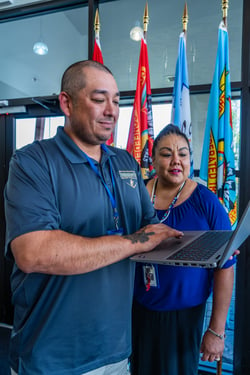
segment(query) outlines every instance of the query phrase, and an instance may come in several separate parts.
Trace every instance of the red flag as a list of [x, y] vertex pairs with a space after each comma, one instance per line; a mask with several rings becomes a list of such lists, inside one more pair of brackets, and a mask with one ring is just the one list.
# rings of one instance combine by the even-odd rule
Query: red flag
[[[103, 64], [103, 58], [100, 43], [99, 34], [97, 31], [95, 37], [94, 48], [93, 53], [92, 60], [99, 62], [99, 63]], [[114, 141], [113, 134], [112, 132], [110, 139], [105, 143], [108, 145], [114, 146]]]
[[152, 162], [152, 149], [154, 137], [153, 127], [152, 106], [152, 100], [150, 83], [150, 79], [147, 46], [146, 41], [143, 37], [141, 40], [141, 48], [139, 62], [136, 91], [128, 138], [127, 147], [127, 151], [133, 155], [141, 167], [142, 175], [144, 179], [148, 178], [153, 169]]
[[92, 60], [96, 61], [102, 64], [103, 64], [103, 58], [101, 49], [100, 44], [99, 35], [97, 34], [96, 33], [94, 45], [94, 49], [93, 53]]

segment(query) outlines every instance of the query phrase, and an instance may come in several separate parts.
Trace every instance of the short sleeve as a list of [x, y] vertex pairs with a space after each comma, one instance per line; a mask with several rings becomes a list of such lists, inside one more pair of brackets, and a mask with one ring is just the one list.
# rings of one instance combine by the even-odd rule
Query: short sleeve
[[9, 174], [8, 180], [4, 190], [6, 225], [6, 248], [7, 256], [9, 256], [9, 244], [15, 238], [23, 234], [34, 231], [41, 230], [59, 229], [60, 215], [57, 208], [52, 183], [51, 185], [49, 170], [43, 153], [37, 144], [34, 144], [16, 152], [13, 156], [10, 163]]

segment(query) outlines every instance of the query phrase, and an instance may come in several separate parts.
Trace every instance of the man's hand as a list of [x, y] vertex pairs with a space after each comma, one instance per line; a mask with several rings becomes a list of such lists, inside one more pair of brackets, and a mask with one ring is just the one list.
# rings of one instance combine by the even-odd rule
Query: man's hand
[[136, 246], [136, 253], [138, 253], [150, 251], [154, 248], [161, 242], [166, 239], [172, 237], [180, 238], [183, 236], [183, 232], [181, 232], [163, 224], [159, 223], [160, 224], [150, 224], [142, 228], [138, 231], [133, 234], [129, 235], [123, 236], [123, 238], [130, 240], [132, 244], [141, 244], [141, 246]]

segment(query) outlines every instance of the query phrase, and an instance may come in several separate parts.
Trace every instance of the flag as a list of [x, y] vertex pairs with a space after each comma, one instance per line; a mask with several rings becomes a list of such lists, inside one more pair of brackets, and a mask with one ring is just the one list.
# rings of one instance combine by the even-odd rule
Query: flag
[[[99, 36], [99, 32], [96, 32], [95, 35], [94, 48], [93, 53], [92, 60], [99, 62], [99, 63], [103, 64], [103, 59], [100, 42]], [[114, 146], [114, 137], [112, 132], [110, 139], [105, 143], [108, 145]], [[99, 16], [98, 19], [99, 21]]]
[[146, 41], [142, 36], [138, 71], [136, 91], [134, 101], [127, 144], [127, 151], [133, 155], [141, 167], [142, 175], [144, 179], [151, 177], [149, 172], [153, 171], [152, 160], [152, 149], [154, 136], [153, 127], [152, 104], [152, 99], [150, 83], [150, 79], [147, 46]]
[[96, 61], [102, 64], [103, 64], [103, 58], [100, 44], [99, 33], [96, 33], [95, 38], [94, 44], [94, 48], [93, 53], [92, 60]]
[[189, 141], [190, 145], [191, 154], [190, 167], [190, 177], [192, 178], [194, 175], [193, 163], [192, 140], [192, 135], [191, 116], [190, 105], [189, 86], [188, 73], [186, 53], [186, 40], [185, 33], [181, 32], [179, 39], [179, 45], [178, 56], [176, 64], [175, 79], [173, 93], [172, 104], [171, 123], [175, 125], [179, 126], [180, 130], [186, 135]]
[[200, 178], [207, 181], [207, 187], [216, 194], [228, 213], [233, 230], [237, 224], [236, 182], [234, 153], [233, 148], [233, 131], [231, 101], [231, 91], [229, 61], [229, 51], [228, 32], [223, 22], [220, 23], [218, 35], [218, 45], [216, 63], [214, 75], [210, 93], [203, 148], [200, 171]]

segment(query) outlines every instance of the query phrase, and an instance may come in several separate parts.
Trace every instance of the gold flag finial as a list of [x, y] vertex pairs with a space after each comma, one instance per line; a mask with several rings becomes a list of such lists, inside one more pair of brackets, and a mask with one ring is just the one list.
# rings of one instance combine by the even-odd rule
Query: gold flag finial
[[96, 10], [94, 24], [94, 29], [96, 33], [99, 33], [100, 30], [100, 26], [99, 13], [97, 8]]
[[229, 0], [222, 0], [222, 4], [223, 20], [226, 27], [227, 24], [227, 20], [228, 10], [229, 4]]
[[144, 26], [143, 30], [145, 34], [147, 31], [149, 21], [148, 10], [148, 4], [147, 2], [145, 7], [143, 21]]
[[187, 30], [188, 18], [188, 14], [187, 3], [185, 3], [184, 8], [182, 19], [183, 28], [183, 32], [186, 32]]

